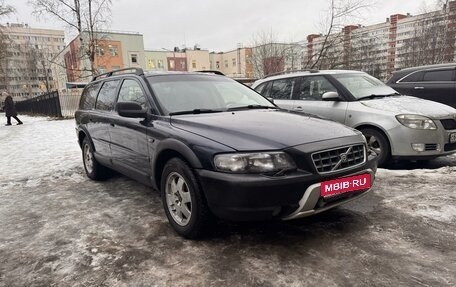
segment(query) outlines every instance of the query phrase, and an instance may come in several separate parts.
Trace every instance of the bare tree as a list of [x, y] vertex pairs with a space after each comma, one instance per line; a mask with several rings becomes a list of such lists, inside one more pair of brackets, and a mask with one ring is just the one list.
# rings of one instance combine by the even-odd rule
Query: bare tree
[[[6, 90], [7, 86], [8, 80], [7, 70], [10, 56], [10, 52], [8, 50], [9, 45], [10, 47], [11, 42], [7, 35], [4, 32], [4, 27], [0, 27], [0, 87]], [[3, 0], [0, 0], [0, 19], [1, 19], [15, 12], [14, 7], [6, 4]]]
[[325, 14], [327, 17], [321, 25], [322, 27], [322, 36], [316, 38], [317, 41], [313, 45], [310, 53], [307, 57], [307, 61], [304, 66], [310, 68], [334, 68], [341, 65], [341, 60], [343, 57], [344, 49], [343, 51], [344, 36], [341, 32], [344, 26], [348, 23], [353, 23], [353, 19], [361, 18], [363, 12], [371, 7], [375, 3], [370, 0], [328, 0], [328, 9]]
[[254, 72], [255, 77], [262, 77], [266, 75], [283, 71], [285, 66], [285, 61], [284, 56], [286, 45], [279, 43], [275, 34], [271, 31], [262, 31], [255, 35], [252, 44], [252, 55], [251, 62], [253, 66]]
[[405, 40], [400, 50], [399, 57], [401, 61], [401, 68], [431, 64], [445, 63], [454, 61], [455, 45], [455, 26], [456, 22], [455, 17], [455, 12], [450, 9], [448, 0], [446, 1], [436, 1], [440, 7], [437, 11], [424, 13], [413, 28], [411, 37]]
[[49, 15], [58, 20], [66, 24], [72, 30], [77, 31], [79, 38], [79, 56], [82, 63], [88, 60], [89, 64], [81, 67], [81, 71], [89, 72], [88, 77], [98, 73], [95, 66], [95, 60], [98, 44], [103, 33], [99, 33], [105, 25], [109, 22], [112, 0], [30, 0], [29, 2], [34, 6], [34, 14], [38, 16]]

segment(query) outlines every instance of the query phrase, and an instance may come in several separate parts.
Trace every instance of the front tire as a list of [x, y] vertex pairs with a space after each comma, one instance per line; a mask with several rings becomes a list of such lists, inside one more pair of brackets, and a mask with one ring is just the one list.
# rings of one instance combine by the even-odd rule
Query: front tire
[[106, 178], [108, 172], [106, 167], [103, 166], [95, 159], [94, 154], [94, 150], [92, 145], [89, 139], [87, 137], [83, 139], [82, 146], [82, 154], [84, 167], [86, 174], [90, 179], [95, 180], [101, 180]]
[[193, 239], [200, 237], [206, 232], [213, 219], [198, 181], [191, 168], [182, 160], [178, 158], [173, 158], [166, 163], [163, 170], [161, 180], [161, 191], [162, 201], [167, 218], [174, 229], [178, 234], [186, 238]]
[[374, 151], [377, 154], [378, 164], [379, 167], [383, 167], [387, 165], [391, 162], [391, 150], [389, 142], [385, 135], [381, 132], [374, 129], [369, 128], [365, 128], [360, 130], [366, 138], [368, 147], [369, 149]]

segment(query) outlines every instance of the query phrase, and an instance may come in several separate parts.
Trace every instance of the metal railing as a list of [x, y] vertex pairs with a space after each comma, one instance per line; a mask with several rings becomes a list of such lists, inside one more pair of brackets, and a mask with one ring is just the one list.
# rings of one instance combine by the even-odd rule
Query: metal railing
[[26, 113], [36, 115], [42, 115], [56, 117], [62, 117], [59, 95], [57, 91], [55, 91], [37, 97], [18, 102], [17, 101], [15, 105], [17, 111], [21, 113]]

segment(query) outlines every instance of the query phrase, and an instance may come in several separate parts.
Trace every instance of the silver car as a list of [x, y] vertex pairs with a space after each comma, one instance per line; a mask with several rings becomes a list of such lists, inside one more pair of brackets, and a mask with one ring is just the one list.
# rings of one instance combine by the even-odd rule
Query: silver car
[[403, 96], [377, 79], [363, 72], [335, 70], [327, 71], [309, 70], [309, 71], [289, 73], [264, 78], [255, 82], [251, 87], [264, 96], [272, 99], [280, 107], [298, 112], [303, 112], [334, 120], [359, 130], [365, 135], [370, 148], [378, 154], [379, 166], [384, 166], [394, 159], [425, 160], [456, 152], [456, 110], [449, 106], [431, 101], [408, 96]]

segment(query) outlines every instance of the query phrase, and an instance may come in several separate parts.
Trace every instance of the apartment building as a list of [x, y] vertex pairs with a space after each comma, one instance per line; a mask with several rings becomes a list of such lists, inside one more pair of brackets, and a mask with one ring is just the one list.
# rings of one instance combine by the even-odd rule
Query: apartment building
[[303, 63], [310, 66], [318, 60], [317, 68], [327, 69], [340, 68], [363, 70], [381, 79], [385, 80], [390, 77], [393, 71], [402, 68], [419, 65], [451, 62], [455, 61], [456, 9], [456, 1], [450, 1], [439, 10], [414, 16], [407, 14], [394, 14], [387, 18], [385, 22], [367, 26], [357, 25], [349, 25], [343, 28], [341, 32], [328, 35], [312, 34], [307, 36], [306, 53], [303, 58]]
[[226, 52], [211, 52], [209, 55], [209, 66], [210, 70], [215, 70], [219, 71], [228, 76], [232, 78], [239, 79], [246, 79], [253, 78], [254, 74], [253, 67], [253, 49], [251, 48], [238, 47], [237, 49]]
[[61, 51], [65, 48], [64, 35], [64, 31], [60, 30], [33, 28], [26, 24], [7, 23], [6, 25], [0, 26], [1, 38], [0, 77], [0, 90], [7, 91], [18, 101], [39, 95], [56, 88], [56, 82], [52, 74], [50, 64], [50, 60]]
[[[80, 82], [86, 82], [90, 81], [94, 71], [99, 74], [108, 71], [131, 67], [138, 67], [146, 69], [146, 60], [144, 48], [143, 35], [139, 33], [129, 32], [125, 32], [103, 31], [104, 32], [97, 32], [93, 40], [89, 40], [89, 34], [85, 32], [74, 38], [53, 60], [54, 63], [52, 67], [53, 73], [56, 78], [59, 91], [65, 91], [70, 85], [67, 83]], [[87, 49], [81, 45], [81, 37], [83, 43], [91, 43], [95, 46], [94, 55], [93, 67], [91, 67], [91, 63], [87, 55]]]

